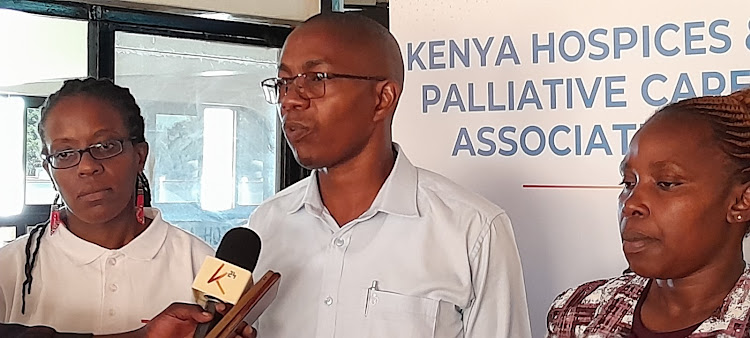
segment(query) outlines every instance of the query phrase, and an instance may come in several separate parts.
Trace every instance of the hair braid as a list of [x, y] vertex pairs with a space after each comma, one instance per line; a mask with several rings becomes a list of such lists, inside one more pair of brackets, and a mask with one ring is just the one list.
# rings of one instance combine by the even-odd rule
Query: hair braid
[[[33, 276], [32, 273], [35, 265], [43, 235], [50, 221], [47, 222], [41, 223], [35, 226], [31, 231], [27, 240], [25, 247], [26, 260], [24, 269], [25, 279], [22, 285], [22, 304], [21, 313], [25, 315], [26, 301], [26, 293], [30, 294], [33, 280]], [[35, 239], [36, 245], [32, 255], [31, 246]]]
[[739, 179], [745, 182], [750, 182], [750, 87], [725, 96], [708, 96], [698, 97], [677, 102], [667, 106], [658, 111], [654, 116], [665, 112], [693, 114], [703, 117], [710, 123], [724, 151], [736, 166], [738, 170]]

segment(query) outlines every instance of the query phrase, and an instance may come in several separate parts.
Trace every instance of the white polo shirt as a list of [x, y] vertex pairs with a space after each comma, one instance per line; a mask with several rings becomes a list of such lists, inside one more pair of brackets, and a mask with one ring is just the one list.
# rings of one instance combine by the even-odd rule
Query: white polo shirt
[[309, 337], [325, 338], [472, 337], [478, 338], [501, 337], [523, 338], [531, 336], [521, 264], [509, 218], [501, 208], [435, 173], [413, 166], [399, 148], [395, 165], [370, 208], [355, 220], [340, 228], [322, 203], [317, 182], [317, 172], [278, 194], [260, 206], [251, 217], [249, 226], [261, 236], [263, 247], [256, 270], [258, 277], [269, 269], [282, 273], [279, 295], [255, 325], [263, 338], [286, 338]]
[[[116, 250], [107, 249], [79, 238], [62, 225], [53, 235], [49, 235], [49, 226], [43, 236], [33, 275], [32, 293], [26, 295], [26, 315], [21, 314], [22, 301], [21, 292], [24, 279], [25, 247], [29, 236], [24, 236], [0, 249], [0, 322], [50, 326], [60, 332], [107, 334], [133, 330], [142, 326], [142, 320], [152, 318], [173, 302], [194, 303], [191, 284], [205, 257], [214, 254], [213, 249], [199, 238], [165, 222], [157, 209], [146, 208], [145, 215], [153, 220], [149, 227], [124, 247]], [[36, 235], [31, 251], [36, 245]]]

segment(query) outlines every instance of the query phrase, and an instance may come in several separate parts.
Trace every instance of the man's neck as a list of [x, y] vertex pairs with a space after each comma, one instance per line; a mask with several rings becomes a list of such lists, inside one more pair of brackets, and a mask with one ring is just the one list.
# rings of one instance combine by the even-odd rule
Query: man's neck
[[334, 168], [319, 169], [317, 177], [322, 201], [339, 226], [343, 226], [361, 215], [370, 208], [378, 193], [394, 167], [396, 154], [390, 144], [368, 151], [364, 151], [356, 157]]

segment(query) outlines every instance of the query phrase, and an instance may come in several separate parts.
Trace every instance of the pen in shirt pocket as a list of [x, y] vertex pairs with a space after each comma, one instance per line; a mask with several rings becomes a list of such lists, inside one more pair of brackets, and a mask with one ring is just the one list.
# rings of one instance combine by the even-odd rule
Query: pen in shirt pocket
[[365, 318], [368, 314], [368, 313], [370, 305], [376, 305], [378, 301], [378, 299], [377, 295], [374, 291], [379, 291], [378, 288], [378, 282], [377, 280], [373, 280], [372, 285], [367, 290], [367, 294], [364, 312]]

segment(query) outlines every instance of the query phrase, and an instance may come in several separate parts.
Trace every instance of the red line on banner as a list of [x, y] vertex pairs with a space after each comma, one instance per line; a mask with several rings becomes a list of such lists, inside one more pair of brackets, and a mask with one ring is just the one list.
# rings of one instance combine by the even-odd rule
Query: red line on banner
[[598, 185], [550, 185], [528, 184], [523, 184], [522, 187], [528, 189], [618, 189], [622, 189], [622, 186]]

